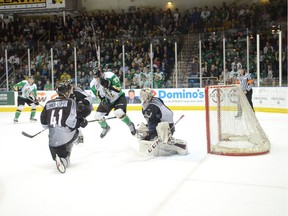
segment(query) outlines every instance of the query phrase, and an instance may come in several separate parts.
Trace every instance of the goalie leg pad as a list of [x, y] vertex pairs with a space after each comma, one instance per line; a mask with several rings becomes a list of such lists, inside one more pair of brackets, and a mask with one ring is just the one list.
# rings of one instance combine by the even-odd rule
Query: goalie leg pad
[[167, 122], [162, 122], [158, 123], [158, 124], [156, 128], [158, 136], [163, 143], [166, 144], [168, 141], [172, 136], [171, 129], [170, 131], [169, 123]]
[[173, 137], [170, 141], [169, 139], [168, 145], [170, 145], [174, 146], [177, 153], [177, 154], [182, 155], [187, 155], [189, 153], [188, 150], [187, 142], [183, 140], [179, 139], [174, 139]]
[[[156, 156], [169, 156], [178, 154], [181, 155], [187, 155], [188, 153], [187, 142], [182, 140], [177, 139], [173, 139], [173, 143], [168, 144], [170, 143], [165, 144], [161, 141], [159, 141], [159, 143], [157, 145], [149, 155]], [[143, 140], [139, 140], [140, 148], [140, 152], [143, 153], [147, 153], [149, 147], [154, 144], [157, 139], [157, 136], [156, 139], [149, 141]]]

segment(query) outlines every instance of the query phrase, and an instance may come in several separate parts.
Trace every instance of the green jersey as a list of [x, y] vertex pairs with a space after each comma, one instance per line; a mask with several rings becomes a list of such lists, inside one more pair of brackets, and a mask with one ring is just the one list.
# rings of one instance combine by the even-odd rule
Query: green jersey
[[124, 94], [121, 87], [121, 83], [118, 77], [112, 72], [104, 72], [103, 74], [103, 78], [106, 80], [108, 80], [110, 84], [110, 88], [109, 89], [105, 88], [100, 84], [100, 80], [99, 78], [95, 78], [91, 81], [90, 86], [91, 89], [95, 96], [96, 96], [101, 100], [106, 99], [104, 100], [108, 100], [111, 103], [115, 102], [118, 98]]
[[34, 101], [36, 98], [37, 100], [37, 87], [35, 83], [34, 83], [30, 85], [28, 81], [26, 80], [24, 80], [18, 83], [13, 86], [13, 89], [18, 89], [19, 93], [19, 97], [26, 98], [32, 97]]

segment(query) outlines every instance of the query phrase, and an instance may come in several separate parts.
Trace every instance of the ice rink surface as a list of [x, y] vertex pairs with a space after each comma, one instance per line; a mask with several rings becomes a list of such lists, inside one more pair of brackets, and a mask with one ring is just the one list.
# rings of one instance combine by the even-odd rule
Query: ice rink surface
[[[82, 131], [84, 135], [84, 143], [74, 146], [71, 157], [71, 165], [64, 175], [58, 172], [50, 155], [48, 144], [48, 130], [31, 139], [23, 136], [22, 131], [33, 134], [42, 130], [41, 123], [29, 123], [29, 113], [25, 112], [20, 116], [18, 125], [13, 123], [14, 113], [0, 113], [0, 216], [7, 216], [154, 216], [287, 216], [287, 160], [288, 114], [256, 113], [258, 120], [271, 141], [271, 150], [268, 154], [257, 156], [236, 157], [212, 155], [206, 153], [206, 147], [205, 116], [204, 111], [174, 111], [175, 122], [183, 113], [185, 117], [177, 124], [174, 137], [188, 141], [190, 154], [186, 156], [154, 157], [144, 156], [138, 153], [139, 146], [136, 138], [131, 135], [127, 126], [118, 119], [111, 119], [108, 123], [112, 128], [105, 138], [100, 138], [101, 129], [98, 123], [90, 123]], [[136, 126], [143, 121], [140, 111], [129, 111], [128, 114]], [[88, 118], [93, 120], [94, 112]]]

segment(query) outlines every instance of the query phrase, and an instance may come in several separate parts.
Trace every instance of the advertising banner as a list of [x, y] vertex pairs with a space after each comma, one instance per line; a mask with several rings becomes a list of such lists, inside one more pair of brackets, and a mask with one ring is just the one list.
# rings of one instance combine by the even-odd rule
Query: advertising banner
[[0, 10], [3, 9], [22, 9], [39, 8], [45, 8], [46, 6], [46, 0], [0, 0]]
[[47, 9], [56, 8], [64, 8], [65, 6], [65, 0], [46, 0], [46, 7]]
[[15, 105], [14, 100], [14, 92], [0, 92], [0, 105]]
[[63, 8], [67, 5], [65, 5], [65, 0], [0, 0], [0, 10], [3, 9], [3, 10], [16, 9], [24, 9], [43, 8], [51, 9], [54, 8]]
[[284, 87], [268, 87], [262, 88], [254, 87], [253, 90], [253, 97], [252, 99], [254, 107], [258, 107], [277, 108], [284, 108], [288, 109], [288, 89]]
[[[205, 110], [205, 99], [204, 88], [176, 88], [172, 89], [166, 88], [168, 89], [153, 89], [153, 95], [163, 100], [166, 105], [173, 109], [178, 110]], [[254, 107], [256, 111], [288, 113], [288, 87], [253, 87], [253, 95], [252, 99]], [[124, 92], [127, 99], [128, 109], [135, 110], [141, 109], [141, 105], [140, 94], [141, 89], [123, 89]], [[17, 93], [11, 92], [0, 92], [0, 105], [10, 105], [14, 107], [17, 106]], [[48, 100], [54, 99], [57, 95], [56, 91], [38, 91], [37, 94], [38, 99], [41, 105], [44, 106]], [[86, 90], [86, 92], [92, 96], [93, 100], [93, 104], [97, 106], [100, 102], [98, 98], [93, 94], [91, 90]], [[4, 108], [7, 109], [7, 106]]]

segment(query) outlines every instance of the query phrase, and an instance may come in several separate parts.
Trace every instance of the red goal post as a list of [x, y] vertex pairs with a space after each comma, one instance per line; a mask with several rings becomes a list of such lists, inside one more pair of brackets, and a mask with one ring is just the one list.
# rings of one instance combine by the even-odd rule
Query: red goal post
[[236, 156], [243, 156], [258, 155], [268, 153], [270, 149], [270, 142], [260, 124], [245, 95], [239, 85], [217, 85], [213, 86], [205, 86], [206, 127], [207, 137], [207, 149], [208, 153], [221, 155]]

